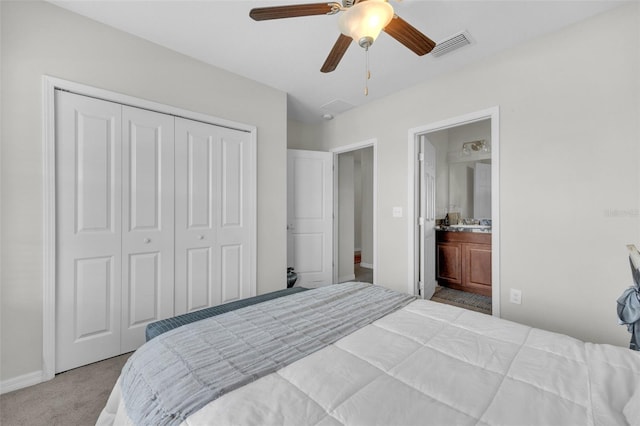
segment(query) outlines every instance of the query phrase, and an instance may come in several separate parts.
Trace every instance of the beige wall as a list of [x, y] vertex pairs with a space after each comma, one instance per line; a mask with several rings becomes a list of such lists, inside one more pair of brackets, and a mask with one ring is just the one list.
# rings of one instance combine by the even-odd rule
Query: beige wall
[[287, 149], [313, 150], [317, 150], [321, 142], [319, 135], [319, 131], [322, 125], [323, 124], [305, 124], [292, 119], [287, 122]]
[[[392, 219], [392, 207], [407, 205], [407, 141], [409, 129], [496, 106], [500, 108], [501, 313], [504, 318], [567, 334], [590, 341], [628, 345], [629, 335], [624, 327], [616, 325], [616, 299], [631, 282], [625, 243], [640, 243], [640, 77], [640, 3], [622, 7], [504, 52], [461, 70], [342, 114], [324, 125], [315, 136], [323, 140], [316, 148], [325, 150], [376, 137], [378, 141], [378, 283], [400, 291], [406, 291], [408, 241], [406, 219]], [[522, 305], [509, 304], [508, 297], [510, 287], [522, 290]]]
[[258, 130], [258, 238], [258, 293], [284, 288], [286, 284], [286, 149], [287, 129], [285, 93], [210, 66], [43, 2], [31, 1], [1, 1], [2, 114], [1, 179], [2, 184], [1, 229], [2, 234], [1, 311], [1, 366], [0, 377], [3, 381], [39, 371], [42, 367], [42, 284], [43, 216], [41, 79], [44, 74], [255, 126]]

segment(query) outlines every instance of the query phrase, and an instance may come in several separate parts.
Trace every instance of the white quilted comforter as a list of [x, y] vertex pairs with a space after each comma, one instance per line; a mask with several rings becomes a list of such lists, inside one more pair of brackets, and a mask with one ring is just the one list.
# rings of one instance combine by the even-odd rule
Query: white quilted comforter
[[[311, 355], [211, 402], [184, 422], [184, 426], [207, 425], [561, 425], [640, 425], [640, 353], [619, 347], [586, 343], [567, 337], [435, 302], [418, 300]], [[130, 425], [117, 385], [98, 421], [98, 425]]]

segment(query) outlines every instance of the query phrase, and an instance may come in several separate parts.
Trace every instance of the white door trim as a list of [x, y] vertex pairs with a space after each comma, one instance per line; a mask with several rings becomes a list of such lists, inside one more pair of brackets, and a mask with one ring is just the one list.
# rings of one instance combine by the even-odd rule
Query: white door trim
[[[42, 107], [43, 125], [42, 129], [43, 153], [43, 324], [42, 381], [53, 379], [55, 372], [55, 301], [56, 254], [55, 179], [55, 90], [59, 89], [135, 107], [141, 108], [247, 132], [251, 135], [250, 151], [251, 163], [249, 178], [252, 204], [248, 209], [248, 221], [257, 231], [257, 158], [256, 154], [257, 140], [257, 127], [142, 99], [45, 75], [42, 78]], [[251, 271], [248, 271], [253, 295], [255, 294], [256, 281], [257, 239], [255, 231], [252, 236]]]
[[417, 219], [415, 201], [416, 203], [416, 185], [415, 180], [416, 166], [416, 140], [419, 135], [479, 121], [487, 119], [491, 119], [491, 128], [492, 202], [492, 308], [493, 316], [500, 317], [500, 193], [499, 186], [500, 180], [499, 171], [500, 167], [499, 156], [499, 105], [490, 108], [447, 119], [422, 126], [409, 129], [408, 134], [408, 199], [407, 212], [408, 234], [408, 276], [407, 289], [409, 294], [414, 294], [415, 283], [417, 279], [416, 272], [417, 257], [416, 240], [416, 231]]
[[[377, 283], [378, 248], [377, 213], [378, 174], [377, 157], [377, 138], [370, 139], [343, 146], [334, 148], [330, 150], [334, 155], [334, 194], [337, 194], [338, 171], [335, 165], [337, 162], [337, 155], [358, 150], [364, 148], [373, 147], [373, 239], [373, 284]], [[338, 258], [337, 260], [338, 252], [337, 245], [338, 239], [337, 235], [338, 231], [337, 220], [336, 220], [338, 213], [337, 196], [334, 196], [334, 226], [333, 269], [333, 278], [334, 282], [338, 282]]]

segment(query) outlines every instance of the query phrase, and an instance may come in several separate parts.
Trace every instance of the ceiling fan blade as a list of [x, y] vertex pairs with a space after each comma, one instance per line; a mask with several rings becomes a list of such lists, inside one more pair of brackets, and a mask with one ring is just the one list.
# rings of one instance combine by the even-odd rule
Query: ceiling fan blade
[[329, 54], [322, 67], [320, 72], [327, 73], [334, 71], [347, 50], [350, 45], [353, 39], [341, 33]]
[[436, 43], [398, 16], [396, 14], [394, 17], [384, 29], [385, 32], [418, 55], [422, 56], [430, 52], [436, 45]]
[[302, 4], [259, 8], [255, 8], [250, 11], [249, 16], [253, 19], [257, 21], [305, 16], [320, 15], [334, 13], [335, 8], [334, 3], [326, 2], [324, 3]]

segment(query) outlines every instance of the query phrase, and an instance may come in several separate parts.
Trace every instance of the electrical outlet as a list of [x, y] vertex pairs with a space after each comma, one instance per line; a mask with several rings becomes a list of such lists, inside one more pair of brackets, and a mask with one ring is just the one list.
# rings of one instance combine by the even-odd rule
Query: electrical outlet
[[516, 304], [521, 304], [522, 302], [522, 294], [521, 290], [514, 289], [510, 289], [510, 302]]

